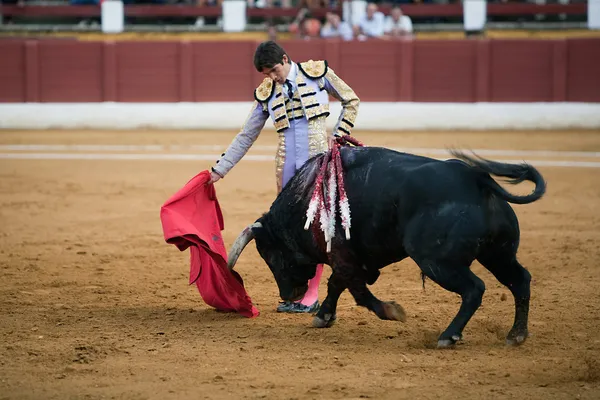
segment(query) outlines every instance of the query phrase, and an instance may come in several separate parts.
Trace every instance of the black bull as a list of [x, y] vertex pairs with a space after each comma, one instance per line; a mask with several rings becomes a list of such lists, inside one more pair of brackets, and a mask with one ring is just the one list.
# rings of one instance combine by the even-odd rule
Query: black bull
[[[515, 320], [507, 338], [508, 344], [520, 344], [527, 338], [531, 275], [518, 261], [516, 255], [520, 238], [518, 219], [509, 203], [524, 204], [536, 201], [545, 194], [546, 184], [540, 173], [530, 165], [499, 163], [453, 151], [455, 159], [444, 161], [373, 147], [342, 147], [341, 152], [346, 190], [351, 210], [351, 238], [347, 241], [338, 218], [330, 254], [325, 251], [323, 236], [304, 229], [307, 208], [313, 191], [320, 155], [309, 160], [288, 183], [273, 203], [269, 211], [242, 232], [232, 247], [229, 257], [229, 268], [233, 267], [246, 244], [254, 238], [257, 249], [275, 277], [282, 299], [292, 301], [301, 298], [307, 289], [307, 281], [314, 276], [317, 264], [324, 263], [332, 267], [327, 295], [313, 321], [314, 327], [330, 327], [336, 319], [336, 306], [342, 292], [347, 288], [359, 306], [364, 306], [383, 319], [405, 321], [404, 309], [394, 302], [381, 302], [366, 288], [377, 280], [381, 268], [410, 256], [425, 275], [443, 288], [461, 295], [462, 303], [457, 314], [438, 340], [438, 347], [450, 347], [461, 339], [463, 329], [481, 304], [485, 288], [484, 282], [471, 271], [470, 266], [476, 259], [513, 293], [515, 304]], [[513, 195], [497, 183], [490, 175], [508, 178], [513, 185], [527, 180], [536, 184], [533, 193], [523, 196]]]

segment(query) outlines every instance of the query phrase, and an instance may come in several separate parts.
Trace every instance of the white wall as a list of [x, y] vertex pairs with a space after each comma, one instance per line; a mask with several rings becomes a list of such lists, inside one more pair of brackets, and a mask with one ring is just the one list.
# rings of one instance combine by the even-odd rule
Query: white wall
[[[437, 130], [540, 129], [600, 128], [600, 103], [403, 103], [361, 103], [355, 129], [374, 130]], [[89, 128], [106, 129], [135, 129], [142, 128], [165, 129], [215, 129], [238, 130], [243, 123], [251, 107], [251, 102], [228, 103], [39, 103], [0, 104], [0, 129], [46, 129], [50, 128], [79, 129]], [[332, 103], [328, 124], [330, 130], [337, 120], [341, 107], [339, 103]], [[265, 128], [273, 128], [272, 122], [268, 121]]]

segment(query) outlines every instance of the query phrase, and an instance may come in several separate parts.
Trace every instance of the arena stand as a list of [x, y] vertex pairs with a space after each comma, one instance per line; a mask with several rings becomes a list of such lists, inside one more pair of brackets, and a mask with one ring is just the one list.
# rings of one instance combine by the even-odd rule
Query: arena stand
[[[100, 31], [101, 12], [100, 0], [40, 0], [2, 0], [0, 15], [4, 23], [0, 23], [2, 31]], [[223, 29], [222, 21], [223, 13], [222, 0], [124, 0], [124, 8], [126, 31], [219, 31]], [[520, 27], [540, 29], [573, 28], [586, 28], [588, 0], [489, 0], [487, 4], [488, 28], [513, 29]], [[349, 11], [343, 10], [351, 1], [299, 1], [247, 0], [245, 15], [247, 19], [246, 30], [264, 30], [266, 25], [276, 25], [280, 31], [287, 31], [289, 26], [303, 9], [309, 10], [311, 16], [323, 22], [327, 11], [332, 11], [344, 16]], [[393, 5], [400, 5], [404, 13], [415, 21], [415, 30], [463, 30], [463, 4], [456, 0], [396, 0], [392, 2], [382, 1], [376, 2], [383, 13], [388, 16]]]

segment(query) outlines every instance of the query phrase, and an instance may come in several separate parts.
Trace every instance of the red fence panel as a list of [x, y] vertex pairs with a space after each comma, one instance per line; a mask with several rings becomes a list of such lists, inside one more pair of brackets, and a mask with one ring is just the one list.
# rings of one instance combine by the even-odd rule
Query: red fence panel
[[[317, 40], [281, 42], [294, 61], [326, 59], [341, 78], [351, 85], [362, 101], [471, 102], [482, 101], [503, 102], [560, 101], [583, 102], [600, 102], [600, 39], [526, 40], [483, 39], [430, 41], [382, 41], [353, 42]], [[142, 42], [138, 41], [109, 42], [84, 42], [73, 40], [0, 39], [0, 102], [89, 102], [110, 101], [133, 102], [226, 101], [251, 101], [254, 88], [264, 77], [253, 68], [253, 56], [258, 41], [187, 42], [183, 41]]]
[[118, 84], [117, 81], [117, 47], [115, 42], [105, 42], [103, 46], [102, 57], [102, 63], [103, 73], [102, 77], [103, 95], [103, 101], [108, 101], [113, 102], [117, 101]]
[[397, 90], [400, 73], [397, 63], [399, 57], [397, 53], [401, 49], [397, 42], [375, 41], [371, 42], [340, 42], [340, 65], [333, 67], [345, 82], [349, 84], [363, 101], [395, 101], [398, 95]]
[[544, 102], [553, 100], [553, 41], [547, 40], [492, 40], [491, 45], [491, 89], [490, 100], [501, 102]]
[[420, 102], [472, 102], [476, 100], [476, 62], [477, 52], [476, 41], [422, 41], [414, 42], [414, 76], [413, 101]]
[[316, 60], [322, 60], [327, 58], [326, 52], [325, 41], [316, 39], [318, 40], [310, 41], [296, 40], [282, 41], [281, 45], [291, 57], [293, 61], [300, 62], [306, 61], [311, 59]]
[[0, 41], [0, 73], [0, 102], [23, 102], [26, 100], [25, 85], [25, 48], [22, 40], [7, 40], [5, 41]]
[[257, 83], [256, 72], [253, 66], [253, 56], [256, 44], [252, 42], [198, 42], [193, 44], [193, 73], [194, 101], [253, 101], [253, 91]]
[[566, 86], [567, 90], [566, 101], [579, 101], [600, 102], [600, 40], [588, 39], [571, 39], [567, 41], [568, 43], [568, 50], [567, 79]]
[[567, 40], [556, 40], [553, 44], [553, 101], [561, 102], [566, 101], [567, 57], [568, 57], [567, 48]]
[[179, 55], [178, 42], [164, 42], [118, 42], [116, 46], [117, 66], [117, 101], [126, 102], [179, 102]]
[[103, 100], [102, 81], [102, 43], [97, 42], [55, 41], [39, 41], [38, 48], [39, 94], [41, 102], [98, 102]]
[[486, 102], [490, 101], [491, 81], [490, 75], [491, 51], [490, 40], [478, 40], [476, 46], [476, 75], [474, 76], [476, 92], [476, 102]]

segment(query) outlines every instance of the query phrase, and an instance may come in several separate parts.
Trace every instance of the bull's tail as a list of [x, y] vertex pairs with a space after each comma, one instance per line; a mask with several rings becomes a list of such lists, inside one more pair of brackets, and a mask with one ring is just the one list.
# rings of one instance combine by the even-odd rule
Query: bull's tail
[[[464, 161], [472, 167], [482, 172], [486, 173], [486, 178], [481, 180], [482, 184], [498, 196], [509, 202], [517, 204], [526, 204], [531, 203], [539, 199], [545, 194], [546, 188], [546, 183], [544, 179], [537, 169], [530, 165], [525, 163], [519, 164], [513, 164], [497, 162], [484, 159], [476, 155], [466, 155], [462, 151], [454, 150], [450, 150], [451, 154], [455, 157]], [[514, 195], [508, 192], [493, 179], [488, 174], [509, 178], [507, 182], [515, 185], [525, 181], [530, 181], [535, 184], [535, 188], [530, 194], [523, 196]]]

